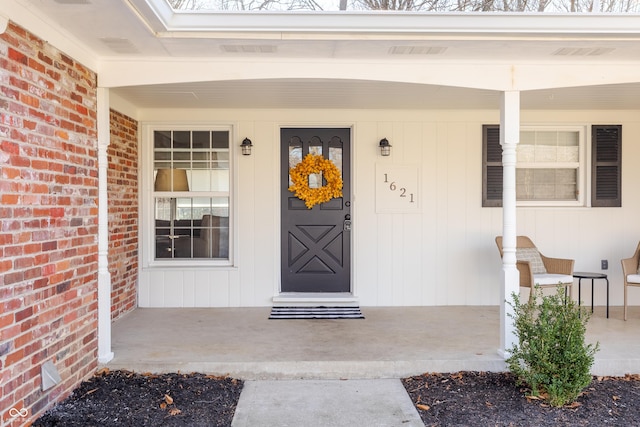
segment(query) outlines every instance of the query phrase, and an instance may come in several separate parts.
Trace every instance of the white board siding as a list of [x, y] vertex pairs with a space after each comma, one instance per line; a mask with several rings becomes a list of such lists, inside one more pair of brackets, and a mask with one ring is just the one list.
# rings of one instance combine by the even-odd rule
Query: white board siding
[[230, 306], [230, 285], [233, 281], [234, 270], [198, 269], [177, 269], [155, 268], [150, 270], [142, 272], [139, 287], [139, 306], [144, 307], [226, 307]]
[[[502, 209], [481, 207], [481, 124], [498, 123], [498, 111], [308, 111], [272, 110], [178, 111], [142, 111], [143, 120], [194, 123], [205, 123], [215, 116], [215, 123], [234, 124], [234, 150], [244, 137], [249, 136], [254, 144], [252, 156], [236, 156], [235, 206], [236, 210], [234, 266], [217, 268], [142, 268], [140, 276], [140, 306], [147, 307], [268, 306], [279, 288], [280, 250], [279, 128], [285, 126], [353, 127], [352, 181], [353, 187], [352, 273], [354, 290], [362, 306], [415, 305], [499, 305], [501, 264], [494, 238], [502, 232]], [[640, 198], [635, 190], [640, 179], [640, 116], [637, 111], [601, 112], [596, 111], [562, 112], [522, 112], [522, 124], [623, 124], [622, 208], [559, 208], [537, 207], [517, 208], [517, 233], [529, 235], [546, 255], [575, 258], [575, 270], [600, 271], [600, 259], [609, 259], [609, 269], [611, 305], [622, 305], [622, 283], [620, 259], [631, 255], [640, 237]], [[420, 214], [377, 214], [375, 210], [375, 164], [382, 162], [397, 164], [420, 164], [420, 196], [422, 207]], [[378, 142], [384, 136], [392, 143], [392, 155], [386, 158], [379, 156]], [[595, 305], [605, 304], [605, 287], [596, 285]], [[640, 304], [640, 291], [628, 293], [632, 304]], [[583, 286], [582, 299], [589, 304], [591, 293]]]

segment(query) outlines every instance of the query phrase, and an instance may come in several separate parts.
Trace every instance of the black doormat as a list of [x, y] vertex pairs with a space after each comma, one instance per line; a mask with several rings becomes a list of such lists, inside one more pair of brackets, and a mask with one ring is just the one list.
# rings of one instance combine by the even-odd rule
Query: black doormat
[[364, 319], [359, 307], [327, 307], [322, 306], [318, 307], [273, 307], [269, 319]]

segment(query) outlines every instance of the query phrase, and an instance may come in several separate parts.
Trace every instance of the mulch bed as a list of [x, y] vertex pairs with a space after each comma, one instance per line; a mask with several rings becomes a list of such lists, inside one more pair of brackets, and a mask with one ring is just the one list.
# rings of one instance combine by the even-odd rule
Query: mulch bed
[[508, 373], [470, 372], [460, 372], [447, 374], [428, 374], [403, 379], [403, 383], [426, 426], [607, 426], [640, 426], [640, 376], [594, 378], [575, 403], [562, 408], [552, 408], [543, 401], [527, 397], [528, 389], [516, 386], [514, 377]]
[[[594, 378], [575, 404], [561, 408], [549, 407], [544, 401], [528, 397], [526, 388], [517, 386], [512, 375], [508, 373], [470, 372], [458, 372], [446, 374], [428, 374], [402, 379], [403, 383], [426, 426], [635, 426], [640, 425], [640, 376]], [[244, 382], [235, 379], [197, 374], [135, 374], [131, 372], [103, 370], [77, 388], [72, 395], [36, 420], [33, 426], [63, 426], [67, 427], [88, 426], [155, 426], [230, 426]]]
[[47, 412], [31, 425], [35, 426], [62, 426], [66, 427], [87, 426], [113, 427], [132, 426], [191, 426], [195, 427], [230, 426], [243, 385], [242, 381], [224, 377], [209, 376], [202, 374], [137, 374], [126, 371], [114, 371], [102, 370], [75, 389], [71, 396]]

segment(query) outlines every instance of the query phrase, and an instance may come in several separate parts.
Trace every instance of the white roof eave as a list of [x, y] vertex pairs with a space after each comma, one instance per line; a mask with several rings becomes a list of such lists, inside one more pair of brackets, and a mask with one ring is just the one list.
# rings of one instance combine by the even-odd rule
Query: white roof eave
[[494, 12], [466, 13], [448, 13], [377, 11], [332, 11], [328, 12], [308, 11], [285, 12], [275, 11], [244, 12], [222, 11], [173, 11], [165, 1], [151, 0], [127, 0], [130, 6], [159, 37], [204, 37], [218, 33], [294, 33], [315, 34], [330, 33], [353, 34], [423, 34], [468, 37], [529, 37], [622, 38], [626, 39], [640, 37], [640, 14], [626, 13], [622, 14], [580, 13], [516, 13]]

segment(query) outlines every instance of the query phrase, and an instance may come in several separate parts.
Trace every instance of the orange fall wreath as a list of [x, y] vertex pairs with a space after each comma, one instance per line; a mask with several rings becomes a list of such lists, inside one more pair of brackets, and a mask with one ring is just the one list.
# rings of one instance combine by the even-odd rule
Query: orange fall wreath
[[[293, 192], [295, 196], [304, 201], [308, 209], [311, 209], [314, 205], [324, 203], [336, 197], [342, 197], [342, 193], [343, 183], [340, 172], [333, 162], [319, 155], [308, 154], [303, 160], [290, 170], [290, 174], [293, 185], [289, 187], [289, 191]], [[317, 188], [309, 188], [309, 175], [321, 173], [327, 184]]]

